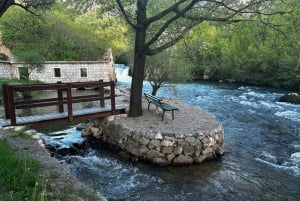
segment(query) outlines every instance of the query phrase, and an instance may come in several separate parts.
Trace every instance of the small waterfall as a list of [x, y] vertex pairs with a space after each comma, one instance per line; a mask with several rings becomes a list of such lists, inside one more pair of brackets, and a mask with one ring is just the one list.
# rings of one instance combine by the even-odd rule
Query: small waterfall
[[129, 67], [123, 64], [115, 64], [115, 69], [117, 80], [117, 84], [120, 85], [129, 85], [131, 83], [131, 79], [132, 79], [129, 75]]

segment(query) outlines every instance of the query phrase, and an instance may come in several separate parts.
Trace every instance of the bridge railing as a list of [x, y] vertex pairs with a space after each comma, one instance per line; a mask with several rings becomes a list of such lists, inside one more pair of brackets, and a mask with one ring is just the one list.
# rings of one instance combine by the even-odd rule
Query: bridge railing
[[[16, 110], [19, 109], [33, 108], [51, 106], [58, 106], [58, 112], [63, 114], [64, 110], [64, 105], [67, 105], [68, 120], [71, 121], [73, 120], [73, 103], [88, 102], [95, 101], [99, 101], [99, 107], [105, 107], [105, 100], [110, 100], [111, 104], [111, 113], [114, 114], [115, 112], [115, 82], [104, 82], [101, 80], [97, 82], [78, 82], [64, 83], [42, 84], [13, 85], [3, 84], [2, 86], [4, 102], [5, 114], [5, 118], [11, 120], [11, 125], [16, 125]], [[18, 101], [16, 98], [16, 93], [18, 92], [25, 93], [23, 92], [44, 91], [48, 91], [51, 90], [57, 90], [57, 98], [45, 98], [34, 100], [19, 99]], [[77, 89], [79, 88], [94, 88], [98, 89], [98, 93], [93, 95], [72, 95], [72, 89]], [[110, 92], [109, 95], [105, 96], [104, 89], [106, 87], [108, 87]], [[65, 96], [63, 91], [66, 91]]]

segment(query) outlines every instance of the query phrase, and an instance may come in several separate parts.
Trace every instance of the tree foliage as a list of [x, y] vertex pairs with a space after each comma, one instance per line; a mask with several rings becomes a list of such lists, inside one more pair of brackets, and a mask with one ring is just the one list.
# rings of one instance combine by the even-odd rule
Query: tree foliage
[[109, 18], [103, 15], [99, 16], [94, 12], [81, 15], [76, 14], [69, 10], [64, 9], [60, 4], [56, 4], [51, 11], [37, 17], [26, 12], [21, 9], [14, 8], [8, 11], [1, 19], [2, 41], [9, 48], [16, 57], [23, 54], [23, 52], [34, 50], [48, 60], [100, 60], [107, 48], [112, 48], [115, 56], [119, 55], [126, 51], [128, 47], [125, 35], [127, 31], [126, 27], [119, 22], [118, 18], [113, 17]]
[[[238, 82], [260, 85], [293, 89], [297, 89], [300, 85], [299, 78], [300, 74], [299, 67], [299, 34], [299, 1], [290, 1], [290, 7], [294, 7], [291, 12], [279, 16], [275, 15], [270, 17], [257, 20], [246, 21], [236, 24], [225, 25], [212, 23], [205, 23], [198, 26], [186, 36], [184, 42], [180, 42], [178, 46], [184, 54], [195, 66], [194, 71], [197, 77], [201, 80], [204, 71], [213, 72], [211, 79], [216, 80], [234, 80]], [[280, 3], [275, 6], [282, 7]]]

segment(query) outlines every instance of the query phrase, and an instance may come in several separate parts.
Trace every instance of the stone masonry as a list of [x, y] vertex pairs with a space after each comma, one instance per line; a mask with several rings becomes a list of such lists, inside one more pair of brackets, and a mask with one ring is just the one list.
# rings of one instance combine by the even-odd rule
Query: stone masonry
[[163, 165], [186, 165], [196, 163], [201, 163], [207, 160], [211, 160], [225, 153], [224, 146], [224, 130], [220, 123], [211, 115], [200, 108], [187, 106], [170, 100], [174, 106], [180, 108], [175, 113], [175, 120], [172, 120], [170, 113], [166, 116], [166, 120], [161, 121], [160, 113], [157, 109], [145, 110], [143, 116], [138, 118], [129, 118], [125, 115], [105, 118], [97, 120], [93, 123], [83, 130], [83, 136], [92, 135], [104, 142], [116, 146], [138, 158], [143, 160], [150, 161], [156, 164]]
[[[44, 63], [44, 67], [42, 72], [33, 71], [30, 75], [29, 80], [39, 80], [45, 83], [55, 83], [59, 81], [64, 82], [78, 82], [97, 81], [102, 80], [105, 82], [112, 81], [116, 80], [113, 57], [111, 49], [109, 49], [105, 54], [103, 60], [99, 61], [49, 61]], [[20, 75], [19, 68], [27, 66], [23, 62], [4, 61], [0, 61], [0, 78], [6, 78], [11, 79], [13, 78], [20, 79]], [[59, 71], [59, 73], [55, 73], [55, 71]], [[81, 71], [85, 71], [83, 75]]]

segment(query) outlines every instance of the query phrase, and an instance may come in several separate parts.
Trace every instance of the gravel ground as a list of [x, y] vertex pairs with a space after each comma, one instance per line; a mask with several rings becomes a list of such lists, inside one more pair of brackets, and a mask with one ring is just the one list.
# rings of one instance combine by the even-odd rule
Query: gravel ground
[[[122, 118], [122, 122], [128, 127], [135, 129], [144, 130], [154, 130], [158, 131], [162, 133], [173, 133], [192, 134], [201, 132], [205, 134], [206, 133], [211, 133], [212, 130], [222, 127], [215, 117], [206, 111], [198, 107], [189, 106], [182, 103], [178, 101], [171, 99], [163, 99], [163, 101], [169, 104], [178, 108], [178, 110], [174, 111], [174, 120], [172, 120], [172, 112], [169, 111], [165, 112], [164, 121], [162, 121], [162, 113], [161, 109], [157, 109], [155, 105], [151, 104], [150, 106], [150, 110], [148, 110], [148, 101], [144, 98], [142, 99], [143, 115], [136, 118]], [[125, 105], [128, 112], [129, 96], [118, 96], [115, 103]]]

